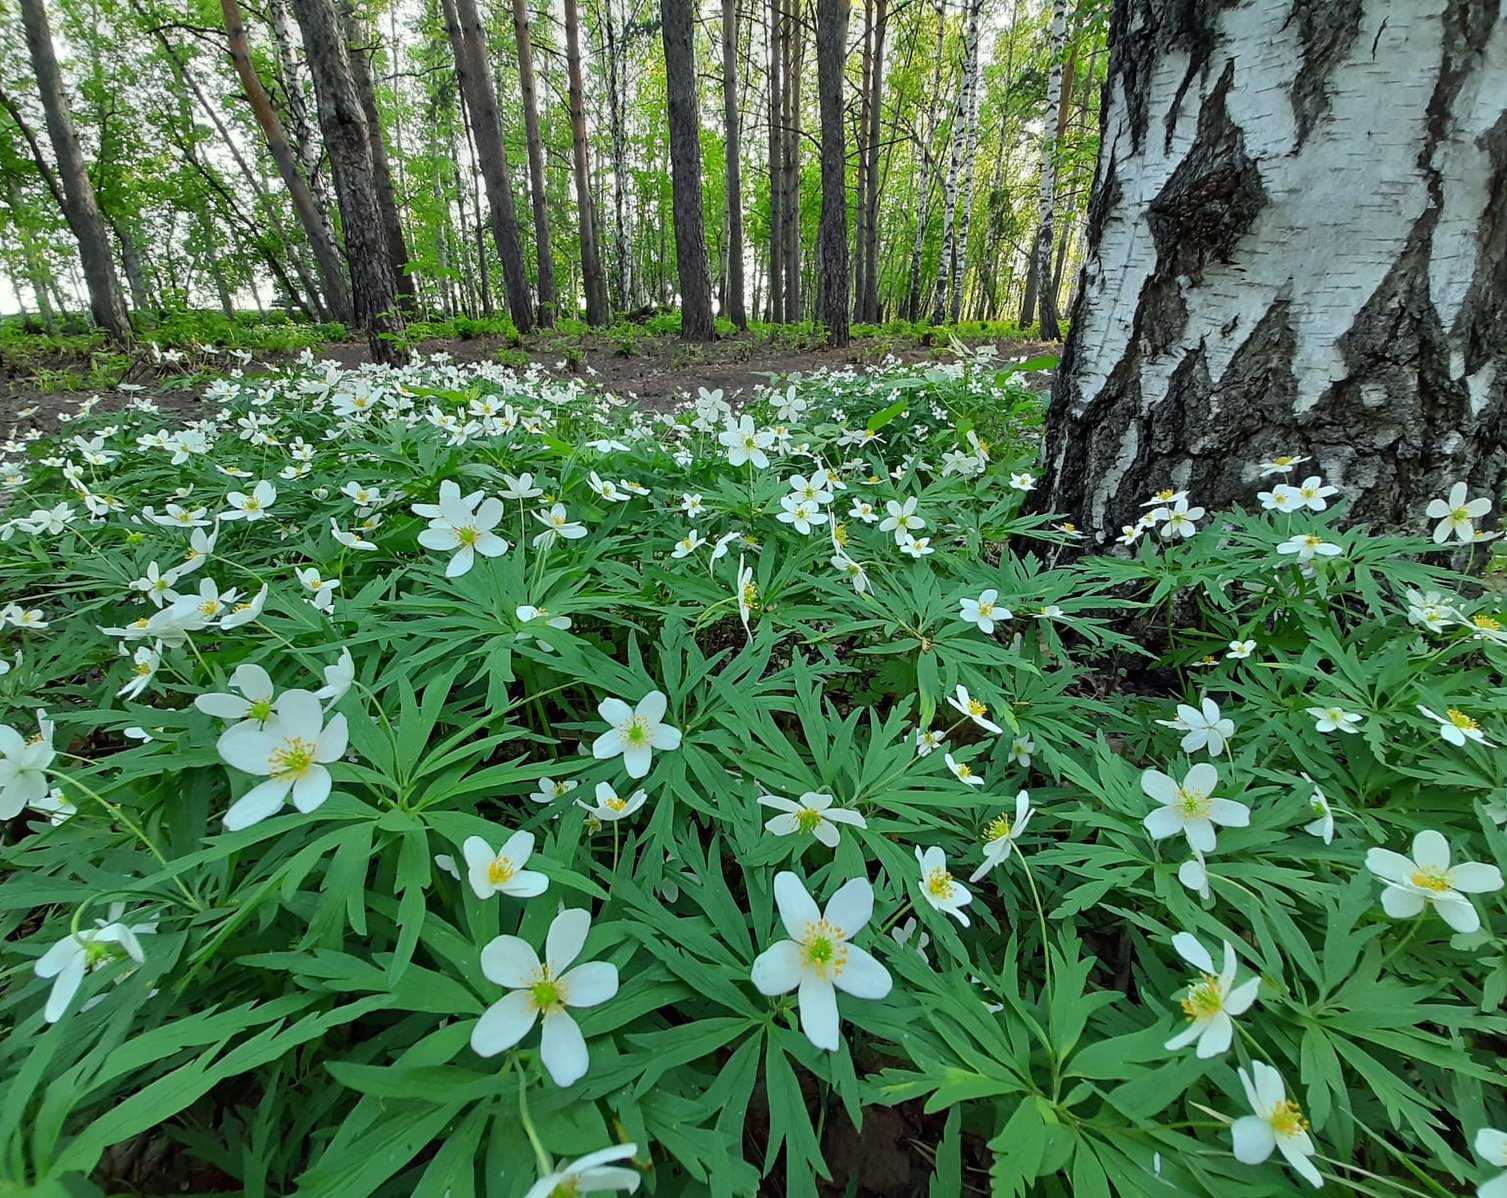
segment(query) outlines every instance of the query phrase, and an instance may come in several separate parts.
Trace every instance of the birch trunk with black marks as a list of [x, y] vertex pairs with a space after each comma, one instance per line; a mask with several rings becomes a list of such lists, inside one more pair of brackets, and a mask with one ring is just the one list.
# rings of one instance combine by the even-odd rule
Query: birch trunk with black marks
[[736, 0], [722, 0], [723, 93], [728, 246], [726, 260], [727, 301], [725, 313], [737, 328], [746, 329], [743, 216], [742, 210], [741, 156], [737, 69], [738, 61], [738, 17]]
[[1048, 82], [1047, 114], [1058, 114], [1056, 128], [1050, 118], [1042, 131], [1038, 226], [1032, 251], [1031, 274], [1035, 282], [1035, 288], [1028, 287], [1027, 296], [1022, 312], [1022, 325], [1029, 324], [1034, 314], [1039, 320], [1041, 338], [1060, 341], [1061, 334], [1052, 266], [1056, 180], [1055, 160], [1057, 137], [1064, 122], [1060, 109], [1063, 95], [1063, 75], [1066, 40], [1066, 0], [1053, 0], [1051, 32], [1051, 63]]
[[619, 309], [626, 311], [636, 308], [639, 294], [638, 275], [634, 265], [634, 245], [628, 212], [627, 189], [628, 185], [627, 140], [622, 89], [624, 44], [627, 34], [626, 27], [619, 34], [611, 0], [606, 0], [604, 19], [607, 48], [609, 125], [612, 150], [615, 241], [616, 254], [614, 267]]
[[1463, 480], [1472, 493], [1500, 497], [1507, 479], [1507, 30], [1494, 5], [1467, 0], [1334, 0], [1325, 4], [1252, 0], [1191, 6], [1167, 0], [1115, 0], [1110, 29], [1111, 60], [1086, 262], [1049, 417], [1044, 507], [1070, 515], [1104, 542], [1136, 519], [1143, 498], [1164, 486], [1188, 490], [1191, 502], [1214, 508], [1256, 500], [1259, 461], [1280, 454], [1309, 456], [1303, 471], [1322, 475], [1350, 500], [1354, 517], [1380, 526], [1419, 526], [1425, 501]]
[[782, 167], [784, 114], [782, 89], [783, 31], [781, 0], [768, 0], [768, 162], [770, 205], [769, 274], [769, 319], [771, 323], [783, 323], [785, 318], [783, 275], [784, 230], [783, 177]]
[[374, 362], [397, 363], [406, 360], [407, 354], [393, 336], [402, 332], [404, 320], [397, 308], [396, 277], [376, 191], [366, 118], [358, 95], [339, 18], [331, 0], [294, 0], [293, 11], [300, 27], [316, 95], [320, 125], [330, 158], [342, 220], [342, 231], [351, 274], [354, 318], [366, 335]]
[[589, 325], [598, 326], [606, 324], [610, 316], [605, 275], [602, 269], [596, 229], [595, 214], [591, 194], [580, 48], [579, 23], [576, 0], [565, 0], [564, 7], [568, 72], [568, 88], [575, 186], [578, 212], [582, 278], [586, 302], [586, 317]]
[[502, 268], [509, 315], [520, 334], [534, 329], [534, 311], [527, 280], [510, 170], [507, 159], [485, 32], [474, 0], [443, 0], [443, 15], [455, 58], [457, 78], [474, 143], [475, 160], [479, 163], [491, 213], [491, 228]]
[[[549, 229], [543, 151], [537, 108], [532, 44], [526, 0], [512, 0], [512, 7], [529, 168], [530, 194], [535, 240], [539, 298], [538, 315], [539, 324], [547, 329], [554, 326], [558, 305], [552, 249]], [[575, 110], [573, 92], [572, 107], [572, 123], [574, 128]], [[579, 54], [575, 58], [577, 75]]]
[[76, 241], [93, 319], [117, 343], [128, 346], [134, 338], [127, 307], [115, 267], [111, 245], [74, 127], [70, 107], [57, 62], [44, 0], [22, 0], [20, 7], [25, 36], [60, 181], [65, 219]]
[[978, 83], [980, 23], [982, 0], [970, 0], [966, 17], [963, 67], [953, 119], [950, 155], [943, 187], [943, 240], [932, 304], [932, 324], [942, 324], [947, 317], [953, 277], [960, 268], [957, 260], [958, 234], [956, 223], [959, 191], [966, 167], [969, 147], [972, 137], [970, 116], [976, 112], [973, 100]]
[[860, 271], [861, 285], [855, 298], [856, 319], [876, 323], [880, 320], [878, 292], [879, 248], [879, 197], [883, 182], [880, 170], [881, 126], [885, 45], [889, 13], [888, 0], [875, 0], [873, 45], [868, 112], [869, 120], [861, 153], [865, 160], [868, 185], [864, 195], [863, 228], [858, 251], [862, 266]]
[[709, 266], [704, 228], [699, 129], [694, 52], [695, 14], [692, 0], [661, 0], [662, 38], [665, 56], [673, 203], [673, 217], [680, 295], [683, 340], [710, 341], [715, 335]]
[[785, 272], [784, 291], [786, 321], [798, 322], [804, 319], [802, 264], [801, 177], [802, 117], [801, 98], [803, 75], [804, 41], [803, 12], [804, 0], [785, 0], [785, 58], [782, 70], [783, 129], [784, 139], [783, 263]]
[[[910, 257], [909, 282], [905, 312], [906, 320], [915, 321], [921, 318], [922, 294], [922, 264], [931, 213], [933, 176], [939, 171], [928, 150], [937, 132], [937, 122], [934, 115], [923, 132], [911, 136], [921, 160], [921, 197]], [[933, 77], [930, 95], [941, 97], [946, 37], [946, 17], [945, 4], [936, 2], [937, 30]], [[937, 106], [933, 105], [930, 110], [934, 114]]]
[[846, 153], [843, 123], [846, 48], [849, 0], [816, 0], [821, 184], [821, 202], [818, 237], [818, 317], [825, 328], [828, 345], [845, 347], [850, 341], [848, 240], [847, 235]]

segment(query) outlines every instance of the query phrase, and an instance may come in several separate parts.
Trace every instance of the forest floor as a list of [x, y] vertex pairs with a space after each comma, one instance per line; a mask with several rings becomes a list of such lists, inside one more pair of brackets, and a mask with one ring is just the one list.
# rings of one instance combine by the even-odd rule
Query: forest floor
[[[520, 350], [498, 335], [419, 342], [412, 349], [420, 355], [447, 354], [457, 363], [494, 362], [522, 366], [526, 360], [557, 374], [584, 376], [617, 395], [634, 398], [650, 410], [664, 410], [701, 389], [723, 390], [731, 400], [737, 393], [782, 376], [852, 366], [861, 368], [878, 364], [891, 357], [906, 363], [954, 361], [956, 354], [951, 345], [893, 337], [864, 337], [841, 349], [775, 342], [746, 333], [703, 344], [684, 342], [674, 335], [638, 337], [630, 346], [601, 335], [570, 336], [545, 334], [528, 337]], [[124, 391], [108, 382], [92, 391], [58, 382], [80, 377], [90, 364], [82, 355], [54, 355], [44, 362], [17, 363], [0, 356], [0, 420], [31, 408], [36, 411], [22, 422], [54, 427], [56, 413], [74, 411], [82, 401], [97, 394], [102, 410], [122, 406], [135, 394], [147, 395], [162, 407], [192, 417], [199, 414], [204, 386], [233, 365], [227, 357], [172, 366], [155, 363], [143, 352], [115, 382], [128, 384]], [[371, 360], [365, 342], [343, 341], [316, 347], [314, 357], [353, 367]], [[990, 341], [1005, 362], [1057, 351], [1055, 345], [1035, 341]], [[288, 365], [295, 353], [256, 353], [245, 372], [256, 373]], [[1028, 375], [1031, 386], [1045, 390], [1049, 375]]]

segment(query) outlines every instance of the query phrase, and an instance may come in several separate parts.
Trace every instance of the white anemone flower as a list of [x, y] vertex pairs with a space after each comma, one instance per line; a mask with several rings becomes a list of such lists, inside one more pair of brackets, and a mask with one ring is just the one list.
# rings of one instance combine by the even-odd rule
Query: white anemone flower
[[943, 850], [935, 846], [926, 847], [916, 846], [915, 853], [919, 873], [918, 884], [922, 898], [933, 908], [953, 917], [964, 927], [969, 926], [969, 917], [960, 909], [972, 901], [972, 895], [948, 870]]
[[579, 1194], [623, 1191], [636, 1192], [641, 1180], [639, 1172], [612, 1163], [634, 1157], [638, 1152], [637, 1144], [629, 1143], [598, 1150], [576, 1159], [560, 1169], [542, 1176], [525, 1194], [523, 1198], [571, 1198]]
[[63, 1016], [87, 974], [101, 969], [117, 961], [127, 960], [132, 962], [117, 980], [123, 980], [146, 960], [138, 936], [157, 932], [156, 922], [127, 925], [121, 922], [125, 906], [117, 902], [110, 907], [107, 919], [95, 919], [96, 928], [79, 930], [58, 941], [34, 963], [33, 970], [38, 977], [54, 979], [44, 1011], [45, 1022], [55, 1023]]
[[134, 700], [151, 684], [161, 663], [161, 654], [159, 650], [148, 646], [140, 646], [134, 651], [132, 668], [126, 682], [116, 693], [118, 697]]
[[1329, 498], [1337, 493], [1338, 489], [1325, 483], [1321, 476], [1314, 475], [1306, 478], [1297, 488], [1302, 505], [1311, 511], [1320, 512], [1327, 509]]
[[954, 695], [947, 697], [948, 704], [957, 710], [982, 729], [997, 735], [1002, 733], [1002, 728], [988, 718], [989, 707], [981, 701], [971, 696], [967, 687], [958, 683]]
[[1210, 953], [1195, 937], [1185, 931], [1172, 937], [1172, 945], [1181, 957], [1200, 972], [1199, 978], [1188, 983], [1185, 994], [1178, 1002], [1189, 1023], [1186, 1028], [1168, 1041], [1164, 1047], [1169, 1051], [1176, 1051], [1196, 1042], [1196, 1057], [1208, 1060], [1227, 1051], [1232, 1043], [1235, 1018], [1245, 1013], [1255, 1001], [1260, 983], [1259, 977], [1253, 977], [1236, 986], [1237, 960], [1234, 948], [1229, 941], [1223, 942], [1223, 966], [1217, 974]]
[[735, 424], [730, 422], [718, 437], [719, 443], [725, 448], [728, 464], [736, 468], [750, 463], [755, 469], [762, 470], [769, 467], [769, 459], [765, 451], [775, 442], [775, 432], [768, 430], [757, 430], [751, 417], [743, 414]]
[[[222, 513], [219, 518], [228, 521], [244, 520], [250, 522], [265, 518], [277, 497], [277, 490], [270, 481], [262, 480], [248, 493], [233, 491], [225, 495], [229, 510]], [[172, 504], [167, 510], [172, 511]]]
[[672, 751], [680, 746], [682, 735], [679, 730], [662, 722], [667, 709], [667, 696], [655, 689], [645, 695], [634, 709], [621, 699], [609, 698], [602, 701], [598, 708], [599, 716], [610, 725], [609, 730], [596, 738], [591, 749], [597, 760], [609, 759], [621, 754], [628, 774], [635, 779], [645, 777], [651, 768], [653, 750]]
[[1183, 703], [1176, 706], [1176, 717], [1172, 720], [1157, 720], [1156, 724], [1184, 732], [1180, 748], [1190, 754], [1205, 749], [1211, 757], [1220, 756], [1224, 751], [1227, 742], [1234, 734], [1235, 726], [1232, 720], [1222, 716], [1218, 703], [1207, 697], [1202, 697], [1198, 708]]
[[1382, 905], [1388, 916], [1400, 919], [1413, 918], [1431, 906], [1454, 931], [1467, 934], [1477, 931], [1481, 925], [1480, 917], [1468, 894], [1495, 892], [1503, 887], [1503, 875], [1496, 865], [1466, 861], [1451, 866], [1451, 848], [1445, 837], [1436, 830], [1426, 829], [1418, 833], [1412, 842], [1411, 857], [1380, 847], [1371, 848], [1366, 855], [1366, 869], [1383, 880]]
[[1310, 823], [1304, 825], [1303, 830], [1307, 833], [1323, 840], [1326, 845], [1332, 842], [1335, 829], [1335, 820], [1332, 806], [1323, 791], [1306, 773], [1301, 776], [1314, 787], [1309, 800], [1309, 806], [1315, 817]]
[[924, 729], [918, 728], [914, 735], [916, 753], [917, 757], [925, 757], [947, 744], [945, 734], [930, 728]]
[[533, 832], [522, 830], [513, 833], [495, 852], [485, 838], [478, 836], [467, 837], [462, 846], [462, 856], [467, 866], [467, 880], [478, 898], [487, 899], [499, 893], [516, 898], [530, 898], [543, 893], [548, 887], [548, 879], [544, 874], [524, 868], [533, 852], [535, 840]]
[[1326, 734], [1335, 731], [1351, 734], [1358, 732], [1357, 725], [1364, 719], [1363, 715], [1346, 711], [1343, 707], [1332, 705], [1321, 707], [1317, 706], [1305, 708], [1306, 713], [1315, 720], [1315, 731]]
[[1294, 555], [1296, 563], [1305, 564], [1312, 563], [1316, 557], [1334, 557], [1342, 554], [1342, 547], [1337, 544], [1325, 541], [1317, 534], [1295, 534], [1287, 540], [1277, 545], [1276, 550], [1280, 555]]
[[[1507, 1170], [1507, 1132], [1487, 1127], [1477, 1130], [1473, 1143], [1474, 1151], [1490, 1165]], [[1507, 1171], [1477, 1186], [1477, 1198], [1507, 1198]]]
[[[458, 494], [458, 487], [448, 494], [442, 486], [441, 497], [428, 526], [417, 538], [419, 544], [428, 549], [453, 553], [444, 573], [450, 578], [462, 576], [472, 569], [477, 554], [491, 558], [505, 554], [510, 545], [492, 531], [505, 516], [504, 502], [496, 497], [480, 499], [480, 491], [463, 497]], [[413, 505], [416, 512], [422, 507], [427, 510], [431, 505]]]
[[927, 528], [927, 521], [916, 515], [917, 497], [911, 496], [905, 499], [903, 503], [891, 500], [886, 502], [887, 517], [879, 524], [879, 531], [893, 533], [897, 545], [904, 546], [908, 538], [914, 538], [916, 532]]
[[272, 680], [264, 668], [253, 663], [241, 663], [229, 677], [229, 692], [211, 692], [198, 696], [194, 701], [194, 706], [204, 713], [218, 718], [248, 723], [259, 729], [273, 718], [275, 707], [275, 690]]
[[290, 689], [277, 698], [274, 718], [261, 728], [245, 722], [230, 729], [218, 739], [217, 749], [222, 759], [234, 768], [268, 778], [232, 804], [224, 820], [227, 831], [237, 831], [276, 814], [290, 794], [297, 810], [309, 814], [327, 799], [333, 787], [327, 764], [341, 759], [349, 742], [346, 716], [337, 714], [326, 724], [320, 701], [312, 692]]
[[1228, 643], [1228, 651], [1224, 656], [1229, 660], [1244, 660], [1252, 656], [1257, 648], [1257, 643], [1253, 638], [1243, 640], [1234, 640]]
[[339, 657], [335, 663], [323, 669], [322, 674], [324, 685], [315, 693], [316, 697], [328, 706], [335, 704], [349, 691], [355, 680], [355, 667], [353, 659], [348, 649], [343, 648]]
[[1017, 839], [1024, 831], [1034, 813], [1027, 790], [1022, 789], [1017, 793], [1014, 818], [1003, 812], [986, 826], [983, 836], [984, 860], [969, 878], [969, 883], [976, 883], [1009, 858], [1016, 845]]
[[635, 791], [626, 798], [620, 797], [611, 783], [603, 782], [597, 784], [595, 791], [595, 804], [590, 803], [577, 799], [577, 804], [597, 819], [606, 822], [614, 822], [629, 817], [643, 807], [646, 801], [646, 791], [642, 789]]
[[675, 543], [671, 553], [673, 559], [682, 559], [694, 553], [697, 548], [706, 543], [704, 539], [696, 529], [692, 528], [686, 536]]
[[1432, 535], [1434, 542], [1442, 544], [1453, 535], [1460, 543], [1468, 543], [1475, 538], [1474, 522], [1489, 512], [1492, 507], [1492, 500], [1484, 496], [1467, 502], [1467, 483], [1458, 481], [1452, 487], [1447, 497], [1430, 501], [1425, 511], [1426, 517], [1438, 521]]
[[1491, 742], [1487, 741], [1477, 721], [1458, 709], [1448, 708], [1446, 714], [1442, 717], [1429, 708], [1420, 704], [1418, 708], [1419, 712], [1438, 725], [1438, 735], [1448, 743], [1458, 747], [1464, 747], [1468, 741], [1487, 747], [1494, 747]]
[[568, 779], [557, 781], [547, 776], [538, 778], [537, 789], [528, 796], [531, 801], [540, 804], [546, 804], [551, 803], [576, 789], [579, 785], [579, 781], [575, 779]]
[[1279, 1151], [1291, 1168], [1315, 1187], [1322, 1187], [1323, 1179], [1311, 1160], [1316, 1150], [1298, 1104], [1287, 1098], [1285, 1084], [1279, 1071], [1263, 1062], [1254, 1060], [1249, 1075], [1243, 1068], [1238, 1073], [1253, 1114], [1239, 1118], [1232, 1125], [1233, 1151], [1237, 1160], [1247, 1164], [1259, 1164], [1268, 1160], [1273, 1151]]
[[1013, 619], [1013, 612], [998, 603], [998, 590], [991, 588], [981, 592], [977, 598], [965, 597], [960, 599], [959, 619], [964, 622], [976, 625], [980, 631], [988, 635], [993, 635], [998, 621]]
[[481, 952], [481, 970], [488, 980], [510, 991], [483, 1013], [471, 1032], [470, 1045], [479, 1056], [492, 1057], [514, 1046], [542, 1019], [540, 1060], [556, 1085], [567, 1088], [586, 1074], [590, 1064], [585, 1040], [569, 1009], [592, 1008], [610, 1000], [619, 992], [618, 967], [608, 962], [588, 962], [576, 965], [590, 929], [591, 917], [585, 909], [573, 908], [558, 913], [547, 932], [543, 962], [527, 942], [510, 934], [494, 938]]
[[1009, 754], [1009, 759], [1024, 768], [1028, 769], [1032, 766], [1033, 755], [1036, 750], [1035, 740], [1028, 736], [1020, 736], [1013, 738]]
[[867, 829], [866, 820], [859, 812], [834, 805], [834, 795], [806, 791], [797, 800], [771, 795], [763, 795], [758, 798], [758, 804], [780, 812], [765, 823], [765, 829], [775, 836], [786, 836], [794, 834], [811, 835], [824, 846], [835, 849], [840, 842], [839, 824]]
[[802, 1031], [816, 1048], [837, 1052], [840, 1040], [836, 990], [857, 998], [877, 1000], [887, 997], [893, 984], [889, 974], [875, 958], [851, 941], [873, 915], [873, 888], [866, 878], [854, 878], [841, 885], [822, 912], [795, 874], [782, 870], [774, 879], [774, 896], [788, 939], [777, 941], [754, 960], [751, 981], [763, 995], [774, 996], [796, 990]]
[[1216, 826], [1235, 827], [1249, 826], [1250, 810], [1240, 803], [1214, 796], [1213, 791], [1219, 782], [1218, 772], [1211, 763], [1202, 762], [1191, 766], [1181, 784], [1166, 774], [1154, 769], [1144, 771], [1141, 781], [1143, 792], [1159, 806], [1143, 819], [1143, 825], [1155, 841], [1181, 834], [1185, 836], [1190, 847], [1200, 853], [1212, 853], [1216, 846]]
[[0, 724], [0, 820], [12, 819], [24, 809], [46, 799], [49, 789], [46, 773], [56, 755], [52, 742], [53, 724], [39, 711], [39, 734], [29, 739], [9, 726]]

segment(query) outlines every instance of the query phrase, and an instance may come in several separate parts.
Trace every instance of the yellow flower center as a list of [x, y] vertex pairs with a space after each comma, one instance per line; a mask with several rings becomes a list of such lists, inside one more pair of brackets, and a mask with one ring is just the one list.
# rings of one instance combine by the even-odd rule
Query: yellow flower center
[[1187, 994], [1180, 1002], [1181, 1007], [1189, 1020], [1206, 1020], [1217, 1014], [1223, 1008], [1223, 994], [1217, 977], [1207, 973], [1201, 973], [1199, 982], [1190, 985]]
[[1153, 498], [1164, 503], [1172, 500], [1176, 492], [1170, 488], [1158, 491], [1154, 494]]
[[1278, 466], [1286, 467], [1292, 465], [1295, 459], [1288, 456], [1277, 456], [1272, 459], [1272, 464]]
[[627, 800], [614, 796], [603, 800], [603, 806], [617, 813], [621, 814], [627, 808]]
[[988, 706], [976, 699], [970, 698], [966, 705], [967, 711], [969, 715], [977, 717], [987, 716], [988, 712]]
[[1179, 786], [1173, 806], [1186, 819], [1207, 818], [1213, 805], [1211, 796], [1194, 791], [1190, 792]]
[[1323, 543], [1321, 538], [1315, 535], [1310, 534], [1303, 538], [1305, 547], [1311, 550], [1315, 550]]
[[824, 980], [830, 981], [841, 974], [848, 956], [844, 932], [824, 919], [819, 919], [808, 924], [799, 947], [804, 968]]
[[1460, 507], [1452, 510], [1450, 514], [1451, 521], [1455, 524], [1466, 524], [1471, 522], [1472, 518], [1471, 513], [1464, 507]]
[[652, 738], [647, 717], [640, 715], [636, 715], [631, 718], [622, 734], [624, 739], [635, 745], [650, 743]]
[[509, 882], [517, 871], [508, 857], [498, 856], [487, 866], [487, 881], [495, 886], [502, 886]]
[[258, 511], [261, 507], [260, 501], [253, 497], [249, 497], [244, 501], [243, 508], [247, 511]]
[[956, 887], [952, 876], [944, 867], [936, 867], [927, 874], [925, 881], [926, 890], [936, 899], [944, 901], [951, 899]]
[[300, 737], [291, 737], [285, 739], [269, 756], [269, 773], [272, 778], [282, 780], [299, 778], [314, 764], [315, 744]]
[[273, 711], [273, 704], [270, 698], [251, 701], [247, 712], [248, 718], [264, 723], [272, 717]]
[[835, 525], [833, 532], [833, 537], [836, 544], [840, 547], [845, 547], [848, 542], [848, 532], [845, 524], [840, 523]]
[[453, 533], [458, 544], [462, 546], [474, 546], [479, 539], [480, 533], [476, 527], [472, 526], [456, 527]]
[[135, 672], [138, 677], [150, 677], [153, 673], [155, 667], [151, 661], [142, 661], [135, 664]]
[[1470, 622], [1474, 627], [1486, 631], [1500, 631], [1503, 626], [1501, 622], [1492, 616], [1484, 614], [1478, 614], [1470, 617]]
[[1001, 814], [987, 825], [982, 839], [988, 844], [999, 840], [1008, 838], [1011, 834], [1011, 824], [1008, 816]]
[[1423, 866], [1415, 870], [1410, 877], [1412, 884], [1418, 888], [1441, 894], [1451, 890], [1449, 872], [1436, 866]]
[[1295, 1101], [1285, 1100], [1275, 1106], [1269, 1117], [1269, 1121], [1275, 1133], [1281, 1138], [1290, 1138], [1301, 1134], [1309, 1128], [1308, 1121], [1303, 1117], [1300, 1106]]
[[994, 603], [980, 601], [977, 606], [979, 617], [986, 618], [992, 617], [995, 607]]
[[1477, 721], [1460, 711], [1452, 708], [1447, 711], [1448, 721], [1455, 727], [1465, 732], [1476, 731], [1480, 728]]
[[213, 617], [219, 614], [222, 609], [222, 604], [217, 600], [206, 600], [198, 606], [198, 611], [203, 615], [207, 617]]
[[973, 776], [973, 772], [967, 764], [960, 764], [956, 765], [956, 775], [961, 779], [965, 779]]

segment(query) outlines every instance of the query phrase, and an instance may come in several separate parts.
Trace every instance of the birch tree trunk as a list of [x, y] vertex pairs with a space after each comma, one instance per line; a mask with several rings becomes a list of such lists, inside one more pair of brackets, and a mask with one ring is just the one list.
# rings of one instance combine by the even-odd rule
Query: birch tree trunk
[[1053, 114], [1059, 114], [1063, 93], [1063, 74], [1066, 39], [1066, 0], [1053, 0], [1051, 32], [1051, 63], [1048, 80], [1047, 109], [1049, 116], [1042, 135], [1038, 201], [1038, 226], [1032, 250], [1030, 272], [1034, 287], [1028, 284], [1027, 295], [1022, 311], [1022, 325], [1030, 324], [1033, 315], [1039, 319], [1042, 339], [1061, 340], [1061, 335], [1052, 268], [1053, 230], [1056, 183], [1055, 158], [1057, 135], [1064, 121], [1059, 115], [1054, 129]]
[[[905, 311], [907, 320], [916, 321], [921, 318], [922, 298], [921, 278], [923, 258], [931, 214], [933, 176], [939, 169], [932, 159], [928, 148], [937, 131], [937, 122], [933, 116], [923, 134], [913, 136], [921, 163], [921, 197], [910, 257], [909, 284]], [[935, 3], [937, 18], [937, 35], [931, 96], [941, 97], [946, 37], [946, 20], [945, 3]]]
[[77, 243], [93, 320], [117, 342], [128, 346], [134, 337], [106, 229], [72, 121], [71, 112], [56, 58], [44, 0], [22, 0], [21, 12], [28, 49], [61, 184], [64, 216]]
[[783, 41], [782, 0], [768, 0], [768, 160], [770, 207], [769, 280], [769, 318], [772, 324], [783, 323], [785, 318], [783, 277], [784, 223], [783, 187], [784, 105], [782, 90]]
[[564, 0], [564, 6], [574, 173], [580, 233], [581, 264], [588, 325], [599, 326], [608, 322], [609, 314], [606, 281], [602, 269], [595, 224], [595, 215], [591, 196], [580, 50], [579, 23], [576, 0]]
[[502, 268], [510, 318], [520, 333], [530, 333], [534, 327], [534, 311], [527, 281], [511, 177], [505, 149], [485, 34], [474, 0], [443, 0], [445, 24], [455, 57], [457, 77], [484, 182], [491, 214], [492, 231]]
[[747, 319], [745, 306], [744, 253], [741, 171], [740, 119], [738, 105], [737, 51], [738, 45], [738, 21], [736, 0], [722, 0], [723, 98], [726, 150], [727, 241], [727, 316], [738, 329], [747, 329]]
[[[539, 324], [545, 328], [554, 327], [558, 302], [547, 208], [543, 150], [537, 110], [532, 44], [526, 0], [512, 0], [512, 6], [529, 167], [530, 193], [535, 239], [538, 280]], [[574, 124], [574, 105], [571, 118]]]
[[953, 277], [960, 267], [957, 261], [958, 235], [956, 220], [958, 195], [966, 165], [970, 137], [970, 114], [974, 112], [973, 98], [978, 84], [980, 23], [982, 0], [970, 0], [966, 18], [963, 67], [953, 121], [950, 155], [943, 188], [943, 241], [932, 305], [931, 322], [940, 325], [947, 319]]
[[880, 319], [878, 295], [879, 245], [879, 196], [882, 184], [880, 169], [881, 126], [885, 45], [889, 12], [887, 0], [875, 0], [875, 9], [869, 106], [869, 125], [866, 135], [866, 144], [861, 151], [866, 161], [867, 188], [865, 192], [863, 232], [859, 253], [863, 263], [861, 271], [862, 286], [855, 302], [858, 320], [877, 323]]
[[846, 46], [849, 0], [817, 0], [818, 101], [820, 118], [821, 202], [818, 240], [818, 316], [825, 329], [829, 346], [845, 347], [850, 341], [848, 244], [847, 237], [846, 153], [843, 124]]
[[804, 317], [801, 263], [802, 240], [801, 199], [801, 102], [803, 51], [802, 0], [785, 0], [785, 59], [782, 71], [782, 98], [784, 106], [784, 198], [782, 222], [784, 237], [783, 265], [785, 269], [784, 299], [786, 320], [799, 323]]
[[1350, 0], [1322, 5], [1242, 0], [1218, 6], [1170, 6], [1149, 0], [1115, 0], [1110, 29], [1111, 59], [1086, 261], [1049, 418], [1044, 503], [1107, 540], [1136, 518], [1142, 499], [1163, 486], [1189, 490], [1191, 502], [1214, 508], [1255, 499], [1259, 461], [1280, 454], [1309, 456], [1304, 471], [1322, 475], [1352, 501], [1355, 517], [1380, 525], [1419, 525], [1424, 503], [1461, 480], [1475, 493], [1501, 497], [1507, 478], [1507, 29], [1493, 5], [1463, 0]]
[[620, 311], [637, 308], [638, 288], [631, 223], [628, 213], [627, 190], [628, 185], [627, 142], [622, 85], [625, 30], [619, 38], [613, 11], [613, 0], [604, 0], [604, 14], [609, 80], [609, 120], [612, 151], [616, 258], [615, 275]]
[[979, 96], [981, 89], [980, 51], [975, 36], [972, 54], [973, 61], [972, 82], [968, 104], [963, 169], [963, 200], [960, 216], [956, 223], [956, 253], [950, 281], [951, 287], [948, 310], [949, 322], [955, 324], [960, 320], [965, 279], [967, 273], [969, 233], [971, 229], [976, 180], [975, 161], [979, 136]]
[[662, 36], [665, 56], [673, 199], [673, 219], [682, 316], [682, 339], [709, 342], [715, 335], [709, 266], [704, 229], [699, 131], [694, 53], [694, 21], [693, 0], [661, 0]]
[[354, 317], [367, 336], [372, 357], [375, 362], [401, 362], [407, 356], [399, 344], [387, 335], [400, 333], [405, 322], [397, 309], [396, 279], [376, 191], [366, 119], [356, 89], [343, 33], [331, 0], [294, 0], [294, 13], [300, 26], [315, 88], [321, 127], [329, 154], [342, 216], [342, 229], [351, 273]]

